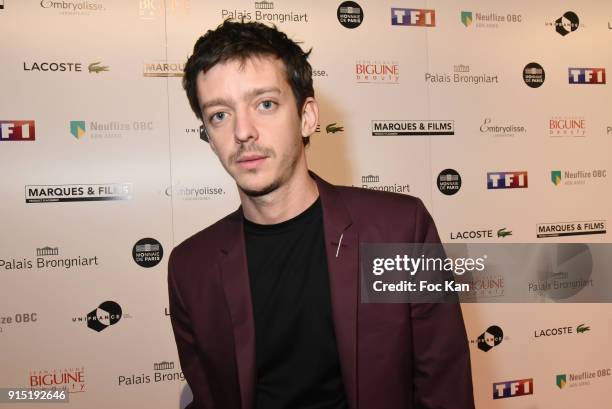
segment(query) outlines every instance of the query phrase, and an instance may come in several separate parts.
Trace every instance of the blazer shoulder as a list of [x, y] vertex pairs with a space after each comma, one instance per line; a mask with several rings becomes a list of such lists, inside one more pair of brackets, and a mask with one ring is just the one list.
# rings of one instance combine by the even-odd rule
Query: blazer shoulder
[[383, 212], [395, 210], [405, 212], [416, 212], [425, 210], [425, 206], [420, 198], [406, 194], [348, 186], [335, 186], [349, 209], [352, 210], [366, 209], [370, 212], [374, 209], [379, 209]]
[[404, 242], [439, 242], [439, 240], [433, 219], [420, 198], [410, 195], [354, 187], [336, 186], [337, 190], [354, 223], [359, 226], [365, 237], [384, 238], [389, 241]]
[[180, 262], [190, 260], [194, 258], [205, 259], [209, 260], [219, 248], [219, 242], [222, 238], [227, 236], [228, 229], [232, 223], [239, 223], [239, 209], [184, 240], [173, 249], [171, 255], [171, 261]]

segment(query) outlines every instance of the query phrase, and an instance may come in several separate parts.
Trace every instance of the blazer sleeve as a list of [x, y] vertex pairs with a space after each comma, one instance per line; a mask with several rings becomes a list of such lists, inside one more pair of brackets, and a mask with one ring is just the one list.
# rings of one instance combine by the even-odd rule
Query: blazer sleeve
[[[469, 347], [460, 305], [456, 303], [423, 304], [411, 304], [411, 319], [413, 334], [414, 407], [420, 409], [474, 409], [474, 402]], [[438, 233], [432, 218], [421, 201], [419, 200], [415, 216], [416, 224], [415, 243], [440, 243]]]
[[175, 265], [177, 260], [176, 249], [170, 255], [168, 267], [168, 280], [169, 302], [170, 318], [179, 356], [181, 367], [185, 377], [193, 393], [193, 401], [184, 409], [210, 409], [214, 408], [209, 385], [205, 371], [198, 353], [195, 337], [192, 328], [189, 312], [181, 296], [177, 281]]

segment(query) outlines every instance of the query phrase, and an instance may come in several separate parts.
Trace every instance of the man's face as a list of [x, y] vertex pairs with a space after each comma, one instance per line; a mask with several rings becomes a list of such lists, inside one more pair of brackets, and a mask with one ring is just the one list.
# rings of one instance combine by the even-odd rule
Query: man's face
[[200, 73], [197, 78], [198, 99], [200, 104], [211, 147], [228, 173], [232, 176], [241, 190], [249, 196], [259, 196], [272, 192], [289, 180], [293, 174], [298, 163], [303, 155], [302, 130], [301, 119], [297, 111], [295, 98], [286, 78], [285, 69], [281, 60], [270, 57], [253, 57], [245, 61], [231, 60], [216, 65], [204, 74]]

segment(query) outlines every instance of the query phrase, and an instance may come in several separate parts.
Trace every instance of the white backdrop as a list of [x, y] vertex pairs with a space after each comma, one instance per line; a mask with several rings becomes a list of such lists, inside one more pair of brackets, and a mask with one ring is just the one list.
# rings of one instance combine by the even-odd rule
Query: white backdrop
[[[421, 197], [435, 219], [443, 241], [534, 242], [610, 242], [605, 226], [612, 215], [610, 184], [612, 129], [609, 83], [570, 84], [569, 68], [612, 68], [612, 3], [607, 1], [535, 2], [359, 0], [363, 23], [352, 30], [340, 24], [336, 15], [341, 2], [325, 0], [224, 1], [172, 0], [0, 0], [0, 30], [3, 34], [0, 112], [0, 161], [3, 170], [0, 251], [0, 387], [40, 387], [40, 381], [71, 389], [71, 408], [183, 407], [190, 397], [180, 370], [167, 312], [166, 265], [173, 246], [238, 207], [237, 191], [209, 148], [197, 135], [198, 123], [188, 105], [179, 75], [197, 37], [230, 17], [273, 22], [312, 51], [316, 95], [321, 107], [320, 132], [312, 136], [308, 156], [310, 168], [334, 183], [394, 190]], [[463, 306], [471, 350], [477, 408], [610, 408], [612, 312], [609, 304], [472, 304]], [[417, 121], [432, 120], [454, 123], [453, 135], [373, 135], [373, 121]], [[598, 221], [600, 234], [537, 238], [537, 224], [562, 224]], [[487, 172], [528, 172], [527, 188], [487, 189]], [[494, 383], [532, 379], [533, 394], [493, 400]], [[436, 184], [439, 173], [450, 168], [461, 174], [462, 186], [455, 195], [443, 195]], [[392, 67], [398, 74], [389, 79], [356, 77], [356, 64]], [[522, 69], [533, 61], [545, 69], [545, 82], [537, 89], [525, 85]], [[478, 346], [477, 338], [493, 325], [503, 329], [503, 341], [485, 353]], [[408, 18], [428, 15], [430, 26], [392, 25], [392, 8], [408, 8], [401, 22], [419, 22]], [[146, 268], [135, 262], [132, 253], [137, 242], [144, 238], [148, 256], [162, 261]], [[99, 331], [87, 327], [86, 315], [108, 301], [96, 314], [109, 317]], [[549, 127], [557, 120], [574, 120], [575, 130], [558, 133]], [[488, 82], [454, 82], [455, 75], [483, 76]], [[598, 371], [604, 375], [577, 381], [572, 375]], [[564, 173], [593, 172], [593, 177], [570, 178]], [[561, 171], [561, 182], [553, 184], [550, 172]], [[557, 375], [566, 375], [567, 385], [558, 387]], [[503, 239], [496, 234], [501, 228], [513, 233]], [[335, 132], [325, 131], [329, 124], [343, 128]], [[121, 308], [121, 319], [113, 321], [117, 307]], [[280, 21], [289, 12], [294, 21]], [[590, 329], [578, 333], [580, 323]]]

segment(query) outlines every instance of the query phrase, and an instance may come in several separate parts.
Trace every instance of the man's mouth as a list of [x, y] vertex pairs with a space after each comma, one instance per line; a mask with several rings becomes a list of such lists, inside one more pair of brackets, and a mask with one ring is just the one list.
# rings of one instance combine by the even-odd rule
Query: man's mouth
[[263, 155], [255, 154], [248, 154], [242, 156], [236, 160], [239, 166], [245, 169], [253, 169], [262, 164], [267, 157]]

